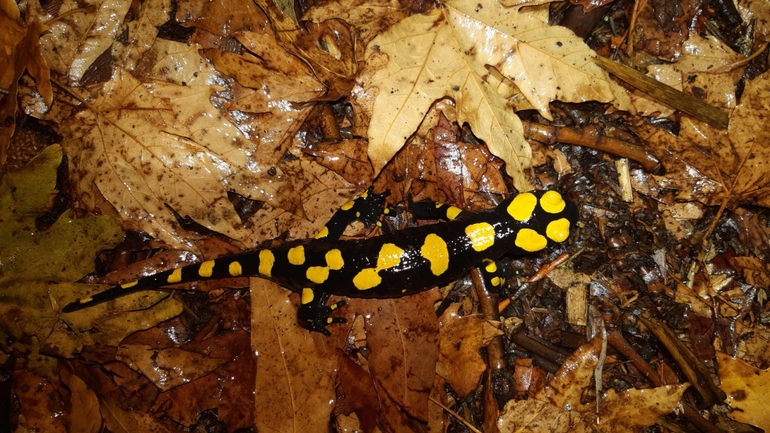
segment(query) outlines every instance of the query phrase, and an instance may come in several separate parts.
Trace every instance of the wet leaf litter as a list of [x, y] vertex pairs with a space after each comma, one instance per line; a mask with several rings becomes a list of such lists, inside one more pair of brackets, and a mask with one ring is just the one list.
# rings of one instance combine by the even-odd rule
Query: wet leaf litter
[[[765, 316], [769, 269], [767, 117], [767, 7], [763, 2], [715, 3], [710, 10], [695, 2], [594, 2], [590, 4], [491, 2], [408, 3], [354, 0], [303, 4], [291, 12], [267, 2], [104, 2], [85, 8], [66, 3], [3, 8], [5, 42], [2, 111], [11, 122], [0, 128], [1, 185], [0, 294], [3, 372], [14, 403], [8, 425], [47, 431], [209, 431], [446, 430], [511, 431], [519, 429], [637, 431], [655, 425], [657, 430], [742, 430], [769, 425], [756, 410], [767, 393], [745, 377], [762, 375], [767, 370]], [[404, 206], [427, 198], [474, 212], [492, 207], [514, 191], [555, 188], [580, 205], [580, 223], [563, 249], [498, 262], [506, 285], [493, 291], [471, 273], [452, 284], [404, 298], [348, 300], [330, 338], [309, 333], [295, 323], [299, 296], [263, 279], [234, 278], [136, 294], [72, 314], [61, 314], [61, 306], [115, 284], [183, 265], [316, 235], [336, 209], [368, 188], [392, 191], [387, 205], [396, 211], [377, 229], [352, 224], [346, 237], [382, 236], [415, 224]], [[627, 66], [668, 89], [660, 94], [607, 66], [607, 61]], [[727, 125], [671, 100], [682, 94], [721, 114]]]

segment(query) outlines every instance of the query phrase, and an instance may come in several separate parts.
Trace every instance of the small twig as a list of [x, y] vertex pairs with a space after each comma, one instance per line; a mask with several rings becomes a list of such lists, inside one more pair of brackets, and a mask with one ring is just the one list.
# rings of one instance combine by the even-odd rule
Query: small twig
[[658, 159], [640, 147], [628, 142], [602, 135], [596, 127], [592, 126], [581, 128], [559, 127], [546, 125], [523, 121], [524, 133], [526, 138], [549, 144], [553, 144], [558, 142], [578, 145], [588, 147], [619, 156], [631, 159], [639, 163], [646, 170], [655, 174], [661, 174], [662, 166]]

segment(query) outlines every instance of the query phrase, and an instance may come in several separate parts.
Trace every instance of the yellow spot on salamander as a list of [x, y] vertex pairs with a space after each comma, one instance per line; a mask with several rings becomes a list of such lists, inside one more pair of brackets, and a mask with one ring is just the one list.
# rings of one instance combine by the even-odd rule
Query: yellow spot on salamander
[[82, 298], [77, 301], [78, 304], [83, 304], [91, 302], [94, 299], [91, 297], [84, 297], [86, 298]]
[[198, 271], [199, 276], [201, 277], [208, 278], [212, 276], [214, 267], [215, 265], [215, 261], [213, 260], [209, 260], [200, 264]]
[[555, 214], [563, 211], [566, 206], [566, 204], [561, 194], [555, 191], [548, 191], [544, 193], [540, 199], [540, 204], [543, 210], [549, 213]]
[[236, 277], [242, 275], [242, 267], [240, 263], [236, 261], [229, 263], [228, 270], [230, 275]]
[[325, 254], [325, 258], [327, 263], [327, 267], [333, 270], [340, 270], [344, 265], [344, 261], [342, 257], [341, 251], [338, 249], [331, 249]]
[[120, 287], [123, 289], [127, 289], [136, 286], [138, 283], [138, 281], [133, 281], [131, 282], [125, 283], [120, 285]]
[[287, 255], [288, 260], [290, 264], [295, 265], [302, 265], [305, 261], [305, 257], [304, 246], [300, 245], [290, 249]]
[[267, 277], [271, 277], [272, 268], [274, 264], [275, 260], [274, 254], [269, 250], [261, 250], [259, 253], [259, 266], [258, 270], [260, 275]]
[[570, 224], [569, 220], [565, 218], [560, 219], [556, 220], [549, 223], [546, 229], [546, 236], [552, 240], [556, 242], [563, 242], [569, 237]]
[[381, 270], [391, 268], [398, 265], [401, 261], [404, 250], [400, 248], [394, 244], [390, 243], [384, 243], [378, 255], [377, 266], [377, 271]]
[[450, 206], [447, 210], [446, 212], [446, 216], [449, 221], [453, 220], [457, 218], [462, 211], [462, 210], [454, 206]]
[[495, 261], [487, 259], [484, 260], [485, 264], [485, 271], [488, 273], [493, 273], [497, 272], [497, 265]]
[[516, 236], [515, 243], [516, 246], [526, 251], [531, 252], [539, 251], [546, 247], [547, 243], [546, 238], [532, 229], [524, 228], [519, 231]]
[[178, 283], [182, 281], [182, 268], [176, 268], [178, 269], [174, 269], [167, 279], [167, 283], [171, 284]]
[[317, 239], [319, 239], [327, 237], [329, 233], [329, 231], [328, 227], [324, 226], [318, 233], [315, 237]]
[[368, 196], [368, 191], [366, 191], [362, 193], [359, 197], [360, 198], [367, 198]]
[[439, 236], [435, 234], [428, 234], [420, 250], [421, 256], [430, 262], [431, 271], [435, 276], [442, 275], [448, 269], [449, 261], [449, 254], [446, 242]]
[[366, 268], [361, 270], [353, 279], [354, 286], [360, 290], [368, 290], [380, 284], [382, 280], [378, 273], [382, 270], [391, 268], [400, 264], [404, 250], [391, 243], [384, 243], [378, 254], [377, 264], [377, 268]]
[[508, 212], [516, 221], [525, 221], [530, 218], [537, 205], [537, 198], [531, 193], [523, 193], [516, 196], [507, 207]]
[[503, 281], [500, 277], [494, 277], [490, 280], [491, 284], [495, 287], [500, 287]]
[[466, 227], [465, 232], [471, 242], [472, 248], [476, 251], [483, 251], [494, 245], [495, 237], [494, 227], [487, 223], [475, 223], [477, 224], [472, 224]]
[[344, 211], [348, 211], [348, 210], [352, 209], [355, 204], [355, 202], [351, 200], [341, 206], [340, 209]]
[[306, 274], [307, 279], [317, 284], [321, 284], [327, 280], [329, 275], [329, 268], [325, 267], [316, 266], [312, 266], [307, 269]]
[[367, 268], [360, 271], [353, 279], [353, 283], [355, 287], [359, 290], [367, 290], [377, 286], [381, 283], [381, 278], [378, 274], [377, 269], [373, 268]]
[[304, 305], [308, 304], [313, 301], [314, 297], [314, 292], [312, 289], [308, 288], [303, 288], [301, 294], [301, 304]]

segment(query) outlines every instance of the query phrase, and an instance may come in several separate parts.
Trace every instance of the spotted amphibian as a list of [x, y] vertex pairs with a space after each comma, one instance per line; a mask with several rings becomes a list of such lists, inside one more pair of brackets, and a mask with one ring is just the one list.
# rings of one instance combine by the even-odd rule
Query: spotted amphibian
[[495, 275], [497, 271], [495, 260], [505, 254], [522, 255], [534, 253], [567, 239], [577, 220], [577, 208], [555, 191], [539, 191], [511, 196], [494, 209], [480, 212], [465, 212], [455, 207], [434, 203], [413, 204], [413, 212], [417, 217], [445, 220], [439, 223], [409, 228], [366, 239], [346, 240], [339, 239], [346, 226], [356, 219], [368, 225], [377, 223], [387, 194], [368, 193], [345, 204], [314, 239], [288, 242], [270, 249], [261, 249], [175, 269], [123, 284], [65, 306], [63, 312], [70, 312], [109, 300], [124, 294], [183, 282], [238, 276], [251, 276], [267, 278], [301, 294], [301, 304], [298, 314], [300, 324], [311, 330], [329, 335], [328, 324], [345, 322], [343, 318], [331, 317], [332, 311], [344, 305], [344, 301], [326, 306], [330, 294], [351, 297], [382, 298], [403, 296], [453, 281], [473, 266], [481, 266], [491, 277], [491, 283], [499, 287], [505, 280]]

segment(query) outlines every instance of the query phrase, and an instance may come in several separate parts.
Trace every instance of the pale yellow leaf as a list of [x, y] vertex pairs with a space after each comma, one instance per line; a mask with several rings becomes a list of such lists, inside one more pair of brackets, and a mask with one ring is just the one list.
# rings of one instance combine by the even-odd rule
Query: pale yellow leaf
[[[656, 423], [659, 417], [672, 412], [680, 403], [684, 391], [688, 388], [688, 384], [662, 386], [650, 389], [630, 389], [619, 393], [611, 390], [605, 394], [600, 405], [599, 421], [595, 427], [597, 432], [604, 433], [636, 433]], [[592, 412], [596, 405], [587, 405], [583, 408], [586, 419], [595, 419], [597, 415]]]
[[743, 361], [718, 352], [717, 359], [719, 366], [719, 375], [721, 382], [720, 388], [727, 394], [727, 401], [733, 410], [729, 415], [733, 419], [753, 425], [766, 431], [770, 430], [770, 403], [767, 398], [770, 393], [770, 381], [768, 381], [768, 370], [761, 370], [753, 367]]
[[569, 30], [548, 25], [537, 19], [492, 1], [475, 2], [460, 0], [448, 2], [445, 8], [428, 13], [409, 17], [372, 40], [367, 50], [367, 69], [361, 76], [353, 97], [371, 118], [368, 131], [370, 143], [369, 156], [377, 170], [381, 169], [414, 133], [430, 106], [437, 100], [447, 96], [456, 100], [459, 123], [468, 122], [476, 135], [486, 142], [493, 154], [504, 160], [517, 188], [521, 190], [531, 189], [531, 151], [523, 136], [522, 126], [509, 101], [511, 81], [543, 116], [550, 118], [548, 102], [557, 99], [567, 102], [579, 102], [587, 100], [612, 101], [622, 108], [629, 108], [628, 97], [592, 62], [593, 52]]

